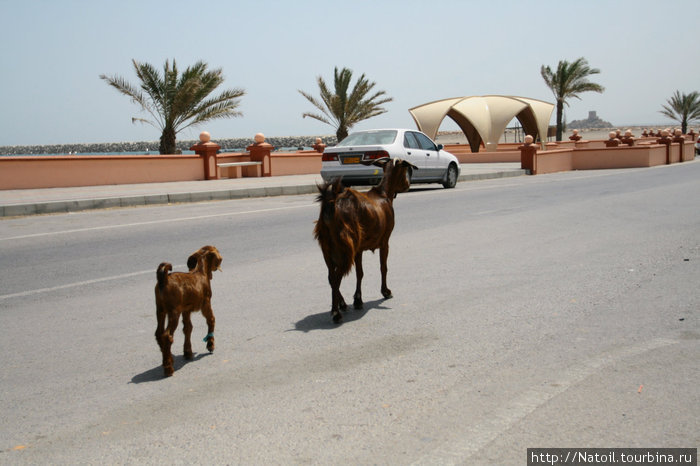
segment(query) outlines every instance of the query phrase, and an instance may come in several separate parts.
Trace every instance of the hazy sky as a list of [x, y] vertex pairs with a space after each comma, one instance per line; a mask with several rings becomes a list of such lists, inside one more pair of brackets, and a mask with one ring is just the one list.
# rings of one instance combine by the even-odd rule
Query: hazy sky
[[[569, 1], [372, 0], [206, 1], [108, 0], [0, 0], [2, 71], [0, 75], [0, 145], [17, 145], [158, 140], [161, 133], [150, 125], [132, 124], [131, 117], [146, 117], [135, 104], [99, 79], [99, 74], [118, 75], [137, 84], [131, 60], [147, 62], [161, 69], [166, 59], [175, 59], [181, 70], [199, 60], [222, 69], [226, 79], [222, 88], [243, 88], [242, 117], [215, 121], [180, 133], [177, 139], [196, 139], [202, 129], [211, 132], [213, 138], [251, 137], [259, 131], [269, 136], [334, 135], [335, 129], [301, 114], [315, 109], [298, 93], [299, 89], [318, 95], [316, 79], [319, 74], [332, 83], [334, 66], [351, 68], [357, 77], [363, 73], [394, 98], [384, 114], [355, 127], [416, 127], [407, 109], [443, 98], [493, 94], [514, 95], [554, 102], [553, 96], [540, 75], [541, 64], [556, 67], [558, 61], [583, 57], [602, 72], [591, 79], [607, 88], [603, 94], [585, 93], [566, 108], [566, 120], [585, 119], [591, 109], [615, 125], [673, 123], [658, 112], [675, 90], [688, 93], [700, 89], [700, 21], [698, 0]], [[457, 128], [448, 119], [440, 130]]]

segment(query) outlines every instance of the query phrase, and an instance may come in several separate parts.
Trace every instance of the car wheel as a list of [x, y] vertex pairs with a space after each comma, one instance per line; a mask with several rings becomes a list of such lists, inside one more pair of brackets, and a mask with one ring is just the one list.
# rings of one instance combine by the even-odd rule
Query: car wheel
[[458, 171], [456, 165], [450, 164], [448, 167], [444, 182], [442, 183], [444, 188], [449, 189], [454, 188], [457, 183]]

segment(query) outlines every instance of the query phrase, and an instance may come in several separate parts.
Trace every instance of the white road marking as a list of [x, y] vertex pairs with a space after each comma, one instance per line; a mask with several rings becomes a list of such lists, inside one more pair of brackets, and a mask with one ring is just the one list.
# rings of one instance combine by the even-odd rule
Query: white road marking
[[183, 217], [132, 223], [111, 225], [100, 226], [76, 229], [30, 234], [0, 238], [0, 241], [4, 241], [24, 239], [85, 232], [115, 229], [178, 222], [187, 222], [191, 221], [211, 218], [252, 214], [271, 212], [304, 208], [313, 207], [314, 203], [309, 205], [291, 206], [245, 211], [203, 215], [199, 216]]
[[[90, 285], [98, 283], [116, 280], [149, 274], [151, 274], [155, 277], [156, 269], [151, 270], [142, 271], [123, 274], [112, 276], [89, 280], [76, 282], [57, 286], [37, 289], [3, 295], [0, 295], [0, 300], [30, 296], [43, 293], [61, 290]], [[174, 265], [173, 269], [183, 268], [187, 268], [183, 265]]]
[[[110, 225], [58, 231], [22, 235], [7, 237], [0, 237], [0, 241], [7, 241], [76, 233], [132, 227], [190, 221], [211, 218], [251, 214], [280, 211], [313, 207], [318, 205], [313, 203], [296, 206], [289, 206], [236, 212], [232, 212], [186, 217], [174, 218], [124, 224]], [[479, 183], [470, 183], [457, 184], [463, 190], [477, 190], [492, 189], [516, 186], [520, 186], [522, 183], [500, 183], [487, 186]], [[573, 178], [575, 179], [583, 179], [594, 178], [619, 174], [620, 171], [607, 173], [585, 174]], [[535, 184], [570, 181], [572, 177], [564, 179], [555, 179], [542, 177], [532, 180]], [[421, 196], [444, 193], [444, 190], [431, 191], [421, 192]], [[494, 179], [479, 180], [482, 181], [493, 181]], [[416, 191], [408, 194], [416, 194], [421, 191]], [[496, 180], [504, 180], [500, 178]]]

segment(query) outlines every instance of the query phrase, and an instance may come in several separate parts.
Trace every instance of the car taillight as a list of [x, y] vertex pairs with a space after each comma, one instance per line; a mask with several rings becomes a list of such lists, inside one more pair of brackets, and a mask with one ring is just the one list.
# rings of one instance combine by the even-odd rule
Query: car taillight
[[386, 157], [389, 157], [389, 153], [386, 151], [381, 150], [383, 151], [371, 151], [365, 152], [363, 159], [366, 160], [374, 160]]
[[338, 157], [336, 154], [330, 153], [326, 153], [324, 152], [322, 156], [322, 161], [326, 162], [331, 161], [338, 161]]

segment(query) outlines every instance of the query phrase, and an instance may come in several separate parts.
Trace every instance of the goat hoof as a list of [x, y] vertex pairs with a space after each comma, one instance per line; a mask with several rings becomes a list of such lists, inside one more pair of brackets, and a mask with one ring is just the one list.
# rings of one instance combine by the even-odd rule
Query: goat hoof
[[387, 289], [382, 291], [382, 294], [385, 299], [389, 299], [394, 297], [393, 296], [391, 290]]
[[169, 377], [173, 375], [174, 371], [175, 370], [171, 367], [164, 367], [164, 377]]
[[353, 305], [354, 309], [357, 310], [362, 310], [363, 308], [363, 301], [360, 299], [355, 299]]
[[185, 351], [187, 352], [184, 352], [184, 358], [187, 360], [191, 360], [195, 357], [194, 356], [193, 352], [189, 351]]
[[210, 340], [209, 338], [207, 345], [207, 349], [210, 353], [214, 351], [215, 347], [214, 340], [212, 337]]
[[343, 318], [341, 313], [336, 311], [331, 313], [333, 322], [336, 324], [337, 324], [341, 323]]

